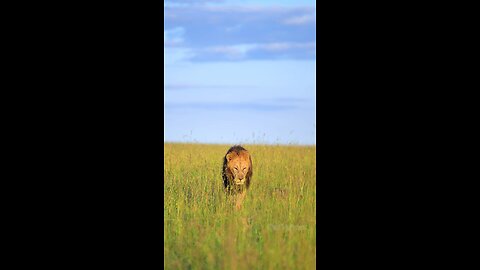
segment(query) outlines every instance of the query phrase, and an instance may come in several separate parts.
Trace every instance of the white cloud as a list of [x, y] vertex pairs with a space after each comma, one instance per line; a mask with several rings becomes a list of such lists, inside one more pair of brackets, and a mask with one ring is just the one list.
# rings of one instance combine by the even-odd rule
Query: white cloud
[[180, 47], [179, 48], [165, 47], [164, 50], [164, 63], [167, 65], [173, 65], [181, 63], [184, 63], [194, 56], [194, 55], [191, 49]]
[[234, 59], [241, 59], [245, 57], [248, 52], [249, 51], [256, 48], [258, 46], [255, 44], [238, 44], [240, 45], [224, 46], [216, 46], [207, 48], [205, 51], [209, 53], [223, 54], [226, 57], [233, 60]]
[[305, 53], [315, 51], [316, 47], [316, 43], [314, 42], [297, 43], [291, 42], [276, 42], [274, 43], [264, 43], [240, 44], [236, 45], [214, 46], [192, 50], [191, 59], [207, 59], [211, 58], [216, 60], [220, 59], [225, 60], [244, 60], [251, 57], [250, 53], [278, 53], [279, 55], [284, 54], [299, 53], [303, 52]]
[[164, 0], [164, 6], [173, 7], [181, 7], [198, 6], [207, 4], [211, 4], [220, 3], [224, 2], [224, 0]]
[[292, 49], [315, 49], [316, 47], [316, 42], [300, 43], [282, 42], [284, 43], [271, 43], [260, 45], [259, 48], [268, 51], [275, 51], [279, 52], [280, 51], [284, 51]]
[[293, 17], [289, 18], [284, 21], [284, 24], [291, 25], [304, 25], [316, 21], [316, 17], [315, 14], [305, 14], [305, 15]]
[[164, 30], [164, 46], [170, 46], [177, 45], [183, 43], [185, 34], [185, 29], [182, 27], [178, 27], [168, 30]]

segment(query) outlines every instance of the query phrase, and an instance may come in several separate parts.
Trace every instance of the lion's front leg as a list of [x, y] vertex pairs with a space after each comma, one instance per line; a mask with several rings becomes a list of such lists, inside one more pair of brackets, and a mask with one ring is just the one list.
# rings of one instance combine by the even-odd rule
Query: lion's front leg
[[236, 195], [236, 209], [241, 209], [243, 202], [245, 199], [246, 195], [246, 191], [244, 189], [241, 193]]

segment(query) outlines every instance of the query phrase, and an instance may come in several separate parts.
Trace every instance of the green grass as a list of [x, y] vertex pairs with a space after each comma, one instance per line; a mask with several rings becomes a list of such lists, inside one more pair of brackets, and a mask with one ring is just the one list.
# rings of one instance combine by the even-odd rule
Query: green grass
[[316, 178], [315, 147], [283, 146], [243, 145], [251, 153], [253, 162], [253, 176], [251, 185], [241, 210], [236, 210], [223, 190], [221, 174], [222, 160], [230, 145], [170, 144], [165, 144], [164, 163], [164, 269], [314, 269], [316, 264]]

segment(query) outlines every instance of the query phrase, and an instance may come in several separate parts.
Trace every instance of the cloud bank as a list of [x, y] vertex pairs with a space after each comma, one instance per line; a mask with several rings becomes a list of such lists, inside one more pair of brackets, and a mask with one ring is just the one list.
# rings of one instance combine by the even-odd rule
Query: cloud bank
[[[197, 1], [197, 5], [188, 4], [181, 6], [164, 6], [165, 22], [164, 39], [164, 46], [166, 50], [184, 49], [190, 53], [185, 58], [191, 61], [236, 61], [262, 59], [288, 59], [315, 60], [316, 54], [316, 13], [314, 7], [257, 6], [205, 5], [200, 5]], [[193, 1], [180, 1], [184, 3], [190, 3]]]

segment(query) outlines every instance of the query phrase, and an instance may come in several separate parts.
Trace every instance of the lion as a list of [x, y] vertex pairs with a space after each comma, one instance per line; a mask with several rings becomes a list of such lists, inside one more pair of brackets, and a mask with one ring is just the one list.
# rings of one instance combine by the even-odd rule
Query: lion
[[224, 157], [223, 163], [222, 174], [223, 181], [225, 190], [228, 194], [234, 195], [236, 199], [236, 205], [237, 209], [241, 208], [241, 205], [245, 197], [247, 189], [248, 189], [251, 183], [253, 172], [252, 160], [250, 154], [246, 149], [239, 145], [234, 145], [229, 149]]

